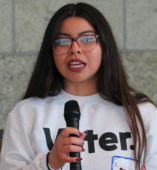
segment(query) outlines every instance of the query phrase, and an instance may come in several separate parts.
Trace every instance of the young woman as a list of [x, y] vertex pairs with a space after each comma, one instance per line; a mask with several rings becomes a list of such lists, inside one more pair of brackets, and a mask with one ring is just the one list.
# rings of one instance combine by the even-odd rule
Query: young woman
[[[135, 90], [128, 85], [117, 47], [109, 24], [99, 11], [90, 5], [83, 3], [65, 5], [55, 13], [47, 27], [43, 41], [34, 70], [28, 88], [22, 101], [18, 103], [9, 115], [4, 134], [2, 148], [0, 169], [3, 170], [26, 170], [69, 169], [69, 163], [81, 161], [83, 170], [87, 169], [94, 170], [100, 169], [107, 170], [138, 170], [142, 169], [153, 170], [157, 169], [157, 135], [155, 131], [157, 128], [157, 111], [156, 107], [150, 99], [145, 95]], [[80, 122], [80, 129], [67, 127], [63, 116], [65, 103], [70, 100], [76, 100], [79, 104], [81, 113]], [[69, 152], [81, 152], [81, 158], [75, 157], [69, 157]], [[79, 135], [79, 138], [69, 136], [71, 134]]]

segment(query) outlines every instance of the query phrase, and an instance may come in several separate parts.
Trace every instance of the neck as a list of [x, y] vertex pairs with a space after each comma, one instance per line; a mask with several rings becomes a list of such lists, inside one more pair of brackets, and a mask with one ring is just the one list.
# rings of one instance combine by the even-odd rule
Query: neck
[[64, 89], [67, 93], [77, 96], [88, 96], [98, 93], [96, 82], [96, 80], [93, 84], [93, 82], [82, 82], [80, 83], [76, 82], [72, 82], [64, 81]]

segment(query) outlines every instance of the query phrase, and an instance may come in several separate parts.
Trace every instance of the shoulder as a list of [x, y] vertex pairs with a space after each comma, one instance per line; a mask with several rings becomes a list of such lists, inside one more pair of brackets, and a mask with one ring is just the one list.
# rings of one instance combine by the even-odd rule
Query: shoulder
[[16, 104], [16, 105], [9, 114], [9, 116], [13, 116], [19, 119], [29, 119], [29, 120], [34, 117], [35, 118], [45, 113], [44, 111], [48, 108], [53, 106], [51, 105], [56, 105], [58, 104], [59, 106], [62, 101], [60, 101], [60, 99], [56, 96], [52, 97], [47, 97], [43, 99], [41, 99], [43, 98], [33, 97], [23, 100]]
[[151, 121], [152, 120], [157, 120], [157, 107], [151, 103], [147, 102], [148, 103], [139, 104], [138, 107], [140, 111], [141, 115], [143, 118]]
[[23, 100], [16, 104], [15, 109], [20, 109], [25, 108], [26, 110], [29, 106], [29, 110], [31, 108], [43, 107], [41, 106], [48, 105], [54, 103], [59, 103], [61, 102], [59, 98], [57, 97], [59, 96], [49, 97], [49, 96], [45, 98], [33, 97]]
[[91, 108], [95, 109], [100, 111], [101, 110], [109, 112], [107, 113], [111, 112], [114, 113], [112, 112], [119, 114], [124, 114], [124, 107], [116, 104], [110, 101], [103, 99], [99, 101], [94, 103], [95, 104], [89, 104]]
[[21, 101], [16, 104], [12, 111], [16, 111], [16, 112], [20, 110], [23, 111], [29, 110], [30, 111], [33, 109], [40, 107], [41, 107], [44, 102], [45, 99], [43, 99], [36, 97], [32, 97]]

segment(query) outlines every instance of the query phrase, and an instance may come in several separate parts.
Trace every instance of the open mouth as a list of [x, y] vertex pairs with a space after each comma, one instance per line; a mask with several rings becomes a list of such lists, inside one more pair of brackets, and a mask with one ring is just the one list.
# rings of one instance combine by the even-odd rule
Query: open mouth
[[86, 63], [79, 59], [71, 59], [67, 64], [68, 68], [70, 71], [79, 72], [85, 69], [86, 67]]
[[68, 64], [71, 68], [80, 68], [85, 66], [87, 64], [80, 62], [72, 62]]

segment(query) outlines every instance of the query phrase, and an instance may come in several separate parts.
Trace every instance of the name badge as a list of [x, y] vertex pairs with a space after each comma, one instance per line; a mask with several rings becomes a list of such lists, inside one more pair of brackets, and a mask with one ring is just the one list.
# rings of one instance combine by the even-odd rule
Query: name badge
[[135, 163], [134, 159], [126, 157], [118, 156], [113, 156], [112, 161], [111, 170], [135, 170]]

